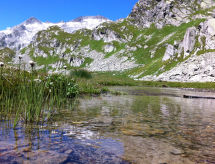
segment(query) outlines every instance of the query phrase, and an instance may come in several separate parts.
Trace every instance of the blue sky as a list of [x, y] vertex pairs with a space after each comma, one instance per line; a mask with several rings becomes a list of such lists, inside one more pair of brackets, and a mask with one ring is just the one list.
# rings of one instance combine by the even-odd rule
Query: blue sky
[[67, 21], [71, 20], [80, 16], [88, 16], [101, 15], [106, 17], [112, 20], [116, 20], [120, 18], [124, 18], [128, 16], [132, 9], [134, 5], [138, 0], [0, 0], [0, 30], [6, 29], [7, 27], [11, 27], [15, 25], [19, 24], [24, 21], [30, 17], [35, 17], [40, 20], [45, 22], [47, 21], [54, 22]]

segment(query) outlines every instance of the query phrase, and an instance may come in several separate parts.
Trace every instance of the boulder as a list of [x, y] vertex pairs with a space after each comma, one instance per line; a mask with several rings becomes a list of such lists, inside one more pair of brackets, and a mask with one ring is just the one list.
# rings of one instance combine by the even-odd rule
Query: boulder
[[105, 48], [103, 48], [105, 53], [109, 53], [114, 51], [115, 49], [115, 48], [112, 44], [108, 44], [103, 47]]
[[169, 44], [168, 44], [163, 58], [162, 61], [166, 61], [170, 59], [174, 56], [175, 52], [174, 46]]

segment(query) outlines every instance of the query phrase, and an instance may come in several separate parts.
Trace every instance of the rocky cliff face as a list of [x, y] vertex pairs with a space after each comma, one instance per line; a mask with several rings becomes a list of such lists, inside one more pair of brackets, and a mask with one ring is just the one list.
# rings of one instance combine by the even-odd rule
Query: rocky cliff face
[[[172, 43], [166, 43], [164, 54], [161, 62], [155, 62], [154, 66], [159, 65], [155, 71], [148, 73], [143, 72], [130, 77], [132, 77], [141, 80], [153, 80], [174, 81], [193, 82], [197, 81], [202, 82], [211, 81], [215, 81], [214, 66], [213, 56], [215, 55], [214, 38], [214, 31], [215, 19], [213, 18], [215, 13], [215, 2], [211, 0], [184, 0], [178, 1], [170, 0], [156, 0], [154, 1], [140, 0], [135, 6], [132, 12], [128, 17], [129, 21], [136, 24], [139, 28], [149, 28], [154, 25], [158, 28], [163, 29], [167, 27], [175, 26], [176, 29], [181, 27], [184, 25], [192, 24], [191, 26], [186, 26], [186, 33], [183, 32], [184, 37], [180, 39], [176, 37]], [[190, 22], [194, 22], [196, 22], [195, 25]], [[180, 29], [181, 33], [184, 30]], [[152, 70], [154, 68], [147, 68]], [[170, 38], [166, 39], [169, 40]]]
[[[189, 57], [188, 58], [182, 62], [180, 62], [172, 69], [161, 74], [157, 75], [151, 75], [143, 77], [142, 80], [153, 80], [174, 81], [193, 82], [197, 81], [204, 82], [211, 81], [215, 82], [215, 45], [214, 47], [215, 41], [214, 35], [215, 33], [215, 19], [213, 18], [214, 19], [209, 19], [204, 22], [200, 23], [200, 24], [197, 29], [193, 27], [192, 28], [188, 28], [183, 40], [182, 44], [184, 48], [184, 54]], [[170, 52], [168, 53], [172, 55], [175, 52]], [[190, 54], [193, 50], [193, 54], [190, 55]]]
[[157, 28], [161, 28], [166, 25], [173, 25], [178, 26], [184, 23], [190, 22], [193, 18], [199, 17], [204, 18], [202, 17], [208, 18], [206, 17], [212, 13], [209, 12], [213, 12], [213, 10], [209, 11], [208, 12], [204, 14], [198, 11], [208, 9], [215, 5], [214, 1], [212, 0], [139, 0], [139, 1], [134, 7], [131, 13], [128, 17], [132, 23], [134, 23], [140, 27], [149, 27], [152, 25], [150, 24], [155, 24]]
[[75, 68], [84, 68], [93, 71], [118, 71], [131, 77], [138, 80], [155, 80], [178, 81], [190, 82], [197, 81], [215, 81], [215, 72], [214, 74], [215, 65], [213, 59], [215, 55], [215, 2], [212, 0], [139, 0], [128, 17], [114, 22], [102, 17], [80, 17], [70, 22], [54, 24], [41, 22], [33, 18], [13, 28], [4, 31], [0, 33], [0, 48], [10, 47], [11, 51], [15, 51], [15, 56], [12, 62], [18, 62], [18, 55], [23, 55], [23, 62], [27, 62], [31, 59], [37, 62], [37, 69], [42, 69], [51, 73], [55, 72], [59, 73], [63, 71], [63, 66], [67, 65], [69, 69]]

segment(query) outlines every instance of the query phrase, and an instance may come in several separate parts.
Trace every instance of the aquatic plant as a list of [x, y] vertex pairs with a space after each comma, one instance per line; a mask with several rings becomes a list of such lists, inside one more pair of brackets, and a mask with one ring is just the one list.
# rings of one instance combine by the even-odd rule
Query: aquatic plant
[[[28, 124], [29, 123], [41, 123], [50, 119], [52, 115], [58, 111], [65, 103], [69, 98], [74, 98], [79, 92], [79, 88], [74, 80], [66, 76], [57, 74], [49, 75], [44, 74], [40, 74], [34, 70], [35, 62], [31, 61], [29, 63], [31, 67], [31, 72], [23, 71], [19, 70], [18, 72], [15, 68], [12, 70], [7, 69], [5, 75], [8, 75], [0, 80], [0, 116], [3, 117], [15, 117], [14, 122], [14, 128], [19, 121], [23, 121]], [[3, 66], [0, 67], [3, 69]]]

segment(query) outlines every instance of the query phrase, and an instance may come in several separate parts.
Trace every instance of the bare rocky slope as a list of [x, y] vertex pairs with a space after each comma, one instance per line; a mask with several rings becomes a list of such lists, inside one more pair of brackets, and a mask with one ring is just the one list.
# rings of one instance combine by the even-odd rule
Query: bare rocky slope
[[7, 30], [0, 32], [0, 60], [11, 63], [18, 63], [18, 55], [23, 55], [23, 62], [27, 62], [31, 59], [37, 62], [37, 69], [45, 70], [51, 73], [55, 72], [58, 73], [62, 72], [64, 64], [70, 69], [75, 68], [84, 68], [90, 71], [117, 71], [138, 80], [159, 80], [166, 81], [197, 82], [215, 81], [215, 2], [212, 0], [139, 0], [128, 17], [114, 22], [102, 17], [82, 17], [67, 23], [62, 22], [57, 24], [49, 23], [44, 23], [32, 18], [22, 24]]

